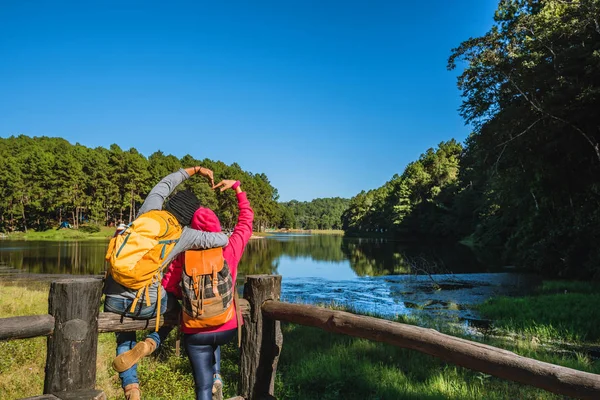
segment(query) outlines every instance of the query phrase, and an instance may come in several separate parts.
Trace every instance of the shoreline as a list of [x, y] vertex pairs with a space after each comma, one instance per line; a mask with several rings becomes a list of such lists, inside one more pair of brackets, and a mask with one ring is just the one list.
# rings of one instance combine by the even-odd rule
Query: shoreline
[[[4, 233], [0, 233], [0, 240], [11, 241], [15, 240], [32, 241], [69, 241], [92, 240], [109, 240], [113, 235], [116, 230], [112, 227], [102, 227], [96, 232], [86, 232], [81, 230], [71, 229], [63, 229], [59, 230], [53, 229], [37, 232], [36, 231]], [[301, 234], [344, 235], [344, 231], [340, 230], [311, 230], [289, 229], [280, 229], [271, 231], [261, 232], [254, 231], [249, 239], [263, 239], [270, 234], [286, 233]]]
[[[99, 232], [89, 233], [73, 229], [56, 231], [57, 230], [50, 230], [39, 232], [31, 231], [26, 233], [24, 232], [17, 232], [0, 235], [0, 241], [82, 241], [92, 240], [93, 241], [104, 240], [108, 241], [114, 234], [114, 228], [110, 227], [103, 227]], [[265, 235], [254, 231], [249, 239], [264, 239]]]

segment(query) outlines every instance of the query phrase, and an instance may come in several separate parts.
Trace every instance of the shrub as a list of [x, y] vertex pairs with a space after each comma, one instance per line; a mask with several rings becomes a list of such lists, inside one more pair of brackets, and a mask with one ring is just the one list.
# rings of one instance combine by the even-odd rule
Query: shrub
[[79, 230], [86, 233], [96, 233], [100, 232], [101, 229], [99, 225], [93, 224], [89, 224], [91, 225], [83, 225], [79, 227]]

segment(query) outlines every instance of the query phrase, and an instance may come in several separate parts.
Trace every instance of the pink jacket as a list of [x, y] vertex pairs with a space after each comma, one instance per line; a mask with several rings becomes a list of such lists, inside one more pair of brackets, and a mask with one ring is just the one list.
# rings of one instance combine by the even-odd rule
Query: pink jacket
[[[231, 272], [234, 283], [237, 277], [238, 265], [247, 244], [252, 234], [252, 225], [254, 217], [254, 213], [248, 200], [245, 192], [237, 193], [239, 212], [238, 221], [231, 236], [230, 236], [228, 245], [224, 247], [223, 254], [224, 258], [227, 262]], [[181, 299], [181, 292], [180, 283], [183, 265], [185, 258], [183, 252], [170, 265], [162, 280], [162, 284], [166, 291], [174, 294]], [[237, 328], [237, 319], [234, 318], [224, 324], [216, 328], [189, 329], [182, 326], [182, 331], [189, 334], [198, 333], [207, 333], [225, 331]]]

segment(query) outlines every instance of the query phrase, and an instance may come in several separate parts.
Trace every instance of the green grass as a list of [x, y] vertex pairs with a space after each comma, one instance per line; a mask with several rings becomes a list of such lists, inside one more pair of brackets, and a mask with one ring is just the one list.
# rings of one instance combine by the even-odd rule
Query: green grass
[[[11, 399], [27, 397], [42, 394], [44, 375], [44, 367], [46, 352], [46, 338], [38, 337], [39, 338], [8, 341], [0, 341], [0, 392], [3, 398]], [[29, 288], [18, 285], [7, 285], [0, 281], [0, 318], [34, 314], [48, 313], [48, 284], [38, 283], [30, 283]]]
[[507, 331], [516, 333], [540, 340], [553, 341], [565, 341], [573, 343], [589, 342], [594, 343], [600, 343], [600, 306], [600, 292], [598, 284], [585, 282], [571, 282], [549, 281], [543, 283], [537, 294], [519, 298], [503, 297], [491, 298], [478, 307], [480, 312], [487, 318], [494, 321], [494, 327]]
[[[276, 397], [280, 399], [422, 399], [565, 399], [545, 391], [503, 380], [446, 363], [425, 354], [388, 345], [331, 333], [314, 328], [282, 323], [284, 338], [275, 387]], [[2, 399], [15, 399], [42, 394], [46, 348], [46, 338], [0, 342], [0, 391]], [[138, 372], [144, 399], [189, 399], [194, 397], [193, 379], [189, 362], [184, 352], [177, 358], [174, 350], [177, 333], [175, 329], [157, 353], [139, 362]], [[30, 283], [0, 282], [0, 317], [47, 313], [48, 283]], [[582, 354], [555, 353], [528, 338], [508, 340], [486, 338], [483, 342], [507, 349], [523, 356], [600, 374], [600, 362], [591, 360]], [[116, 348], [114, 333], [99, 334], [96, 386], [104, 391], [109, 399], [123, 398], [117, 373], [110, 367]], [[225, 398], [233, 397], [237, 392], [239, 353], [236, 343], [230, 343], [222, 348], [222, 370]], [[447, 326], [435, 326], [436, 321], [432, 321], [437, 330], [457, 335], [455, 330]], [[556, 317], [562, 313], [553, 302], [554, 307], [546, 311], [549, 316], [554, 313]], [[522, 311], [513, 305], [511, 318]], [[581, 308], [580, 318], [593, 309]], [[417, 323], [411, 319], [401, 319], [406, 323]], [[598, 300], [588, 295], [587, 302]], [[143, 338], [143, 332], [138, 332], [139, 339]], [[594, 336], [589, 331], [585, 336]]]
[[7, 234], [7, 239], [20, 240], [47, 240], [51, 241], [70, 240], [101, 239], [107, 239], [113, 235], [115, 231], [115, 227], [106, 227], [102, 226], [98, 232], [88, 233], [83, 230], [71, 229], [51, 229], [44, 231], [37, 232], [30, 230], [27, 233], [23, 232], [17, 232]]
[[[36, 338], [24, 339], [0, 342], [0, 393], [2, 393], [2, 399], [17, 399], [39, 395], [43, 393], [44, 372], [46, 353], [46, 338], [41, 336]], [[0, 318], [27, 315], [44, 314], [48, 312], [48, 299], [49, 283], [28, 281], [16, 282], [0, 281]], [[97, 387], [101, 388], [106, 391], [110, 398], [116, 398], [118, 391], [114, 388], [118, 381], [114, 379], [114, 372], [110, 366], [116, 347], [114, 340], [114, 334], [99, 334], [97, 369]]]
[[337, 235], [344, 235], [345, 232], [342, 230], [310, 230], [307, 232], [309, 232], [313, 234], [318, 234]]
[[[445, 363], [433, 357], [414, 351], [346, 336], [332, 334], [318, 329], [286, 324], [283, 329], [284, 335], [283, 349], [278, 368], [278, 380], [276, 386], [276, 397], [282, 399], [471, 399], [563, 399], [563, 397], [538, 389], [500, 379]], [[554, 363], [598, 373], [600, 366], [581, 356], [556, 356], [525, 342], [519, 342], [507, 348], [522, 355]]]

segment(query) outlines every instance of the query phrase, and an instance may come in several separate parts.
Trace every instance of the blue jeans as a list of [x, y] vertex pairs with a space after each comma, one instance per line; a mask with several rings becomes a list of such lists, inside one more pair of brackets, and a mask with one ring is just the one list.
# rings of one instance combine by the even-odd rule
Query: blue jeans
[[213, 373], [220, 373], [220, 346], [229, 342], [237, 334], [237, 328], [231, 330], [211, 333], [184, 334], [184, 342], [185, 348], [191, 363], [195, 384], [196, 400], [212, 400]]
[[[110, 296], [106, 296], [104, 306], [104, 311], [139, 319], [149, 319], [156, 316], [156, 304], [152, 304], [148, 307], [143, 300], [138, 301], [135, 312], [131, 314], [130, 310], [133, 300], [118, 298]], [[117, 347], [116, 352], [117, 356], [132, 349], [136, 344], [136, 331], [130, 332], [116, 332]], [[119, 374], [123, 387], [133, 383], [139, 383], [137, 375], [137, 363], [129, 369]], [[146, 337], [152, 339], [159, 348], [161, 342], [165, 340], [173, 328], [173, 326], [162, 326], [158, 331], [149, 333]], [[179, 306], [176, 299], [173, 295], [169, 294], [167, 298], [161, 300], [161, 306], [160, 315]]]

